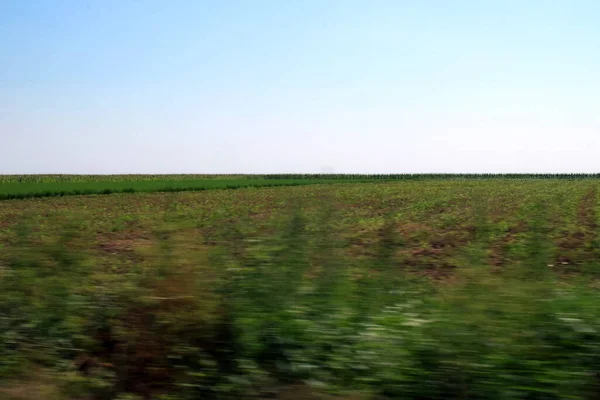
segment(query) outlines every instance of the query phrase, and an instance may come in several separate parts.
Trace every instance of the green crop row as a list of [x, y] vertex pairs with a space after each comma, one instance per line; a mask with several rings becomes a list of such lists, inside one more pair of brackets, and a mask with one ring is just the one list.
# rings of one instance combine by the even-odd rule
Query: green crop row
[[[59, 182], [34, 182], [12, 183], [0, 183], [0, 200], [77, 195], [109, 194], [118, 193], [199, 191], [218, 189], [240, 189], [238, 188], [290, 186], [329, 183], [333, 181], [326, 179], [314, 179], [310, 180], [294, 179], [215, 179], [195, 180], [191, 179], [175, 180], [150, 180], [128, 181], [89, 181], [79, 182], [75, 181]], [[339, 179], [334, 183], [363, 182], [369, 182], [366, 178], [361, 180]]]
[[269, 175], [4, 175], [0, 176], [0, 200], [77, 195], [149, 192], [198, 191], [216, 189], [232, 189], [254, 187], [294, 186], [311, 184], [376, 182], [389, 181], [416, 181], [439, 180], [457, 181], [500, 180], [543, 180], [547, 179], [566, 180], [591, 180], [600, 178], [600, 174], [378, 174], [374, 175], [362, 174], [271, 174]]
[[247, 179], [247, 176], [242, 174], [223, 174], [219, 175], [209, 174], [118, 174], [96, 175], [74, 174], [32, 174], [28, 175], [0, 175], [0, 184], [15, 183], [78, 183], [101, 182], [124, 182], [157, 181], [186, 181], [191, 180], [195, 181], [202, 180], [236, 180]]
[[493, 174], [486, 173], [476, 174], [442, 174], [430, 173], [428, 174], [125, 174], [103, 175], [50, 174], [30, 175], [0, 175], [0, 184], [19, 183], [71, 183], [108, 182], [147, 182], [217, 180], [260, 180], [264, 179], [277, 180], [285, 179], [302, 180], [308, 179], [325, 180], [422, 180], [437, 179], [456, 180], [491, 179], [564, 179], [568, 180], [585, 179], [600, 179], [600, 174], [591, 173], [585, 174]]
[[341, 179], [345, 180], [352, 179], [385, 180], [468, 180], [495, 179], [563, 179], [567, 180], [590, 179], [600, 179], [600, 174], [591, 173], [583, 174], [547, 174], [543, 173], [535, 174], [500, 174], [486, 173], [464, 174], [459, 173], [455, 174], [448, 174], [430, 173], [428, 174], [281, 174], [259, 175], [261, 178], [268, 179]]

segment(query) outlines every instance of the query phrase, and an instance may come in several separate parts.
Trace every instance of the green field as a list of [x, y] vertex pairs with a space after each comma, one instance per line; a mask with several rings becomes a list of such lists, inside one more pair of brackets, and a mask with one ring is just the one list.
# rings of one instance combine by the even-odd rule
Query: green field
[[116, 177], [110, 178], [98, 176], [88, 180], [79, 180], [76, 176], [59, 179], [50, 176], [39, 182], [24, 179], [20, 182], [14, 179], [6, 179], [4, 183], [0, 181], [0, 200], [19, 199], [38, 197], [53, 197], [71, 195], [82, 195], [128, 193], [153, 192], [174, 192], [248, 188], [257, 187], [293, 186], [324, 183], [350, 183], [375, 181], [372, 179], [272, 179], [260, 177], [239, 177], [231, 179], [227, 176], [217, 176], [192, 179], [182, 179], [182, 177], [172, 176], [159, 177], [136, 180], [129, 177]]
[[8, 175], [0, 176], [0, 200], [58, 196], [150, 192], [172, 192], [259, 187], [290, 186], [331, 183], [359, 183], [391, 181], [467, 180], [506, 179], [527, 180], [554, 179], [566, 180], [599, 179], [599, 174], [568, 174], [562, 175], [540, 174], [399, 174], [377, 175], [355, 174], [287, 174], [253, 175], [234, 174], [226, 175], [180, 175]]
[[[425, 175], [113, 176], [52, 176], [0, 176], [0, 195], [9, 200], [0, 202], [0, 398], [5, 399], [290, 399], [594, 399], [600, 391], [600, 243], [597, 199], [600, 182], [595, 175], [539, 176]], [[110, 190], [111, 196], [78, 196]]]

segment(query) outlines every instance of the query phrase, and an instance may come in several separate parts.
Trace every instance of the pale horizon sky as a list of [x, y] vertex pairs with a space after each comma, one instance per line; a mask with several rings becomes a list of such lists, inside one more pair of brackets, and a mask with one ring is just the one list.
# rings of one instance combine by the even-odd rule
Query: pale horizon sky
[[600, 3], [596, 0], [410, 0], [220, 0], [0, 0], [0, 174], [31, 173], [295, 173], [564, 172], [600, 172]]

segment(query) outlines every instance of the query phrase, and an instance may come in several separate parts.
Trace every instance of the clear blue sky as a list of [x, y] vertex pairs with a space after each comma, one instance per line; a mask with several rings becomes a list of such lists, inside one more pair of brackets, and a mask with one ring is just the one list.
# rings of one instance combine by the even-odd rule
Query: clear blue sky
[[189, 173], [348, 172], [600, 172], [600, 1], [596, 0], [246, 0], [0, 0], [0, 173]]

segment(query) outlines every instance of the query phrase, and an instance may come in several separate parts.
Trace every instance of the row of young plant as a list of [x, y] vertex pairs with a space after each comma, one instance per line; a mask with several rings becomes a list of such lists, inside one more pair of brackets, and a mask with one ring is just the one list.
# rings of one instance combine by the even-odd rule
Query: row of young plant
[[372, 180], [338, 180], [332, 181], [327, 179], [317, 180], [285, 179], [247, 179], [243, 178], [234, 180], [220, 179], [192, 180], [171, 180], [157, 181], [151, 180], [129, 181], [110, 181], [106, 182], [100, 181], [78, 182], [34, 183], [18, 183], [0, 184], [0, 200], [9, 200], [30, 198], [53, 197], [76, 195], [89, 195], [127, 193], [158, 192], [174, 192], [197, 191], [226, 189], [257, 188], [288, 186], [295, 186], [324, 183], [363, 183], [368, 182]]
[[559, 174], [539, 173], [530, 174], [524, 173], [421, 173], [412, 173], [408, 174], [278, 174], [254, 175], [266, 179], [347, 179], [390, 180], [470, 180], [493, 179], [561, 179], [568, 180], [591, 179], [600, 179], [600, 174], [596, 173], [563, 173]]
[[232, 180], [281, 179], [316, 179], [321, 180], [325, 179], [332, 180], [340, 179], [345, 180], [398, 180], [455, 179], [558, 179], [574, 180], [579, 179], [600, 179], [600, 173], [586, 173], [554, 174], [543, 173], [533, 174], [505, 173], [458, 173], [454, 174], [442, 173], [377, 174], [331, 174], [115, 174], [95, 175], [73, 174], [46, 174], [0, 175], [0, 184], [29, 183], [67, 183], [114, 182], [140, 182], [173, 181], [222, 180]]
[[600, 389], [600, 311], [597, 291], [584, 282], [573, 286], [560, 286], [548, 265], [551, 248], [546, 236], [546, 217], [542, 203], [528, 206], [529, 224], [518, 263], [499, 272], [490, 270], [488, 259], [490, 232], [484, 205], [477, 208], [477, 226], [453, 283], [434, 287], [416, 282], [393, 257], [403, 239], [396, 234], [398, 222], [390, 215], [380, 229], [377, 250], [367, 264], [345, 257], [333, 210], [324, 208], [318, 227], [309, 229], [302, 207], [298, 206], [276, 235], [259, 238], [246, 233], [243, 225], [219, 233], [220, 245], [211, 251], [207, 262], [192, 262], [177, 257], [176, 226], [169, 219], [156, 235], [155, 255], [150, 261], [127, 265], [97, 265], [86, 249], [77, 248], [76, 225], [64, 228], [61, 236], [51, 241], [36, 237], [34, 228], [23, 223], [3, 262], [0, 280], [0, 373], [4, 382], [41, 370], [56, 372], [55, 383], [63, 398], [118, 399], [226, 399], [264, 397], [289, 384], [304, 384], [318, 391], [339, 394], [349, 392], [382, 398], [431, 399], [594, 399]]
[[152, 181], [170, 181], [193, 180], [202, 180], [223, 179], [230, 180], [245, 179], [247, 175], [241, 174], [9, 174], [5, 175], [0, 175], [0, 184], [15, 183], [77, 183], [100, 182], [129, 182]]

